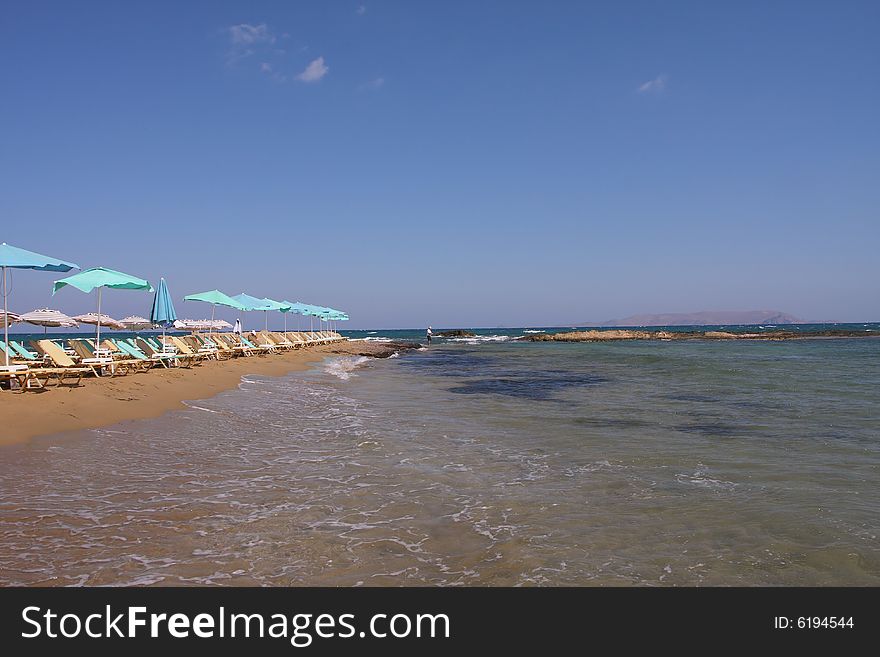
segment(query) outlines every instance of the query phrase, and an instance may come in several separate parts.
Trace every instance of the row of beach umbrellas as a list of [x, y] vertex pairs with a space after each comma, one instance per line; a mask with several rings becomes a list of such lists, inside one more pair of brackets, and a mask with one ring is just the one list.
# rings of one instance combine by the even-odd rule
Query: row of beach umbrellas
[[[184, 296], [184, 301], [201, 301], [212, 305], [212, 320], [178, 320], [165, 279], [161, 278], [155, 293], [149, 318], [131, 316], [119, 321], [101, 313], [102, 288], [154, 291], [150, 283], [144, 279], [102, 267], [91, 268], [54, 282], [52, 295], [68, 285], [88, 294], [97, 289], [97, 312], [70, 317], [58, 311], [46, 308], [19, 315], [8, 311], [8, 269], [27, 269], [39, 271], [68, 272], [74, 269], [81, 269], [78, 265], [9, 245], [4, 242], [0, 246], [0, 267], [2, 271], [3, 313], [0, 319], [4, 332], [4, 343], [8, 342], [8, 328], [11, 323], [22, 321], [45, 327], [75, 327], [82, 323], [96, 325], [96, 344], [100, 343], [101, 327], [136, 331], [157, 327], [165, 330], [170, 327], [187, 330], [220, 330], [231, 326], [228, 322], [214, 319], [216, 305], [230, 307], [243, 312], [264, 311], [268, 328], [268, 311], [277, 311], [284, 314], [286, 332], [288, 313], [294, 313], [330, 323], [349, 319], [347, 314], [336, 309], [297, 302], [277, 301], [267, 298], [260, 298], [244, 293], [232, 297], [216, 290]], [[5, 349], [5, 370], [15, 369], [9, 363], [9, 352]]]

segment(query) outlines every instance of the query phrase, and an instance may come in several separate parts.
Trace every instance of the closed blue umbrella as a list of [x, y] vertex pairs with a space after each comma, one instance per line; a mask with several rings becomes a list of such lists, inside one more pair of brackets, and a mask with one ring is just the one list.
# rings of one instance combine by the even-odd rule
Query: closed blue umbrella
[[171, 296], [164, 278], [160, 278], [154, 298], [150, 316], [150, 321], [155, 325], [160, 325], [163, 329], [163, 346], [166, 329], [173, 324], [177, 317]]
[[[7, 269], [11, 268], [20, 269], [27, 269], [43, 271], [65, 272], [75, 269], [79, 269], [78, 265], [9, 245], [4, 242], [0, 245], [0, 266], [2, 270], [4, 309], [3, 307], [4, 343], [8, 343], [8, 306]], [[9, 352], [5, 350], [5, 368], [9, 370]]]

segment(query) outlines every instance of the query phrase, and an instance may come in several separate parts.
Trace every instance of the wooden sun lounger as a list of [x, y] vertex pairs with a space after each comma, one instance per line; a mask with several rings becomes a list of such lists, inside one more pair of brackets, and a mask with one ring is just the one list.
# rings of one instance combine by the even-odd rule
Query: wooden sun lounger
[[0, 381], [7, 380], [9, 384], [10, 392], [12, 389], [12, 382], [17, 381], [19, 392], [24, 393], [26, 390], [34, 388], [43, 388], [42, 382], [33, 375], [33, 370], [26, 366], [25, 369], [15, 369], [8, 371], [4, 370], [0, 372]]
[[170, 364], [174, 366], [179, 366], [179, 361], [176, 354], [170, 353], [163, 350], [156, 349], [150, 342], [142, 338], [134, 338], [135, 343], [140, 350], [148, 356], [166, 367]]
[[183, 342], [174, 336], [165, 336], [165, 340], [164, 344], [174, 346], [177, 350], [177, 355], [184, 367], [190, 367], [194, 364], [200, 364], [204, 357], [194, 352]]
[[245, 345], [239, 340], [237, 335], [232, 333], [211, 333], [211, 337], [216, 341], [226, 345], [235, 353], [246, 356], [250, 356], [260, 351]]
[[[99, 369], [102, 373], [105, 369], [109, 369], [111, 375], [117, 375], [117, 370], [113, 358], [109, 357], [97, 357], [91, 347], [85, 343], [83, 339], [70, 339], [68, 343], [79, 359], [79, 364], [93, 368], [96, 375], [100, 375]], [[119, 369], [119, 373], [123, 374], [128, 372], [124, 365]]]
[[97, 377], [98, 373], [95, 367], [90, 365], [83, 366], [77, 365], [71, 357], [62, 349], [56, 344], [50, 340], [39, 340], [32, 343], [36, 348], [38, 352], [44, 354], [55, 367], [49, 368], [42, 368], [43, 372], [50, 373], [59, 379], [59, 385], [62, 385], [64, 379], [77, 375], [77, 384], [78, 386], [83, 376], [90, 373]]
[[253, 333], [245, 338], [252, 342], [255, 346], [264, 351], [270, 353], [277, 353], [279, 350], [278, 346], [273, 341], [262, 335], [262, 331], [261, 333]]
[[101, 342], [101, 349], [110, 353], [113, 361], [111, 367], [115, 368], [121, 366], [127, 369], [122, 373], [126, 373], [130, 370], [137, 372], [146, 372], [154, 365], [149, 359], [138, 357], [134, 357], [109, 340], [105, 340]]
[[289, 340], [301, 348], [308, 346], [308, 341], [301, 336], [298, 332], [288, 332], [284, 334], [287, 338]]
[[67, 383], [71, 387], [79, 387], [83, 376], [91, 372], [90, 368], [84, 367], [73, 367], [69, 368], [61, 367], [41, 367], [30, 370], [34, 377], [41, 381], [42, 386], [47, 384], [54, 378], [57, 382], [58, 387], [65, 386], [65, 381], [75, 379], [74, 383]]
[[220, 336], [220, 334], [208, 334], [207, 337], [216, 347], [218, 351], [218, 357], [222, 356], [228, 359], [241, 355], [246, 355], [241, 347], [234, 346]]
[[261, 337], [262, 336], [266, 344], [273, 344], [277, 347], [283, 349], [292, 349], [296, 347], [295, 345], [279, 334], [275, 332], [265, 331], [258, 332]]

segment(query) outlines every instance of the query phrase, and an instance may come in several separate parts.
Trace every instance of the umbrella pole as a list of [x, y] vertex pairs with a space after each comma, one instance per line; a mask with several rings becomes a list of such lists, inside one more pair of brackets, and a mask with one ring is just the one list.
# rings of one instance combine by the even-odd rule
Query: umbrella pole
[[[4, 314], [4, 342], [5, 364], [7, 369], [9, 366], [9, 352], [6, 346], [8, 343], [8, 326], [9, 322], [8, 307], [7, 278], [7, 267], [4, 265], [2, 274], [3, 282]], [[10, 389], [12, 387], [10, 382]]]
[[100, 349], [100, 334], [101, 312], [101, 296], [102, 288], [98, 286], [97, 303], [97, 310], [98, 314], [96, 328], [96, 341], [95, 345], [96, 355], [98, 350]]

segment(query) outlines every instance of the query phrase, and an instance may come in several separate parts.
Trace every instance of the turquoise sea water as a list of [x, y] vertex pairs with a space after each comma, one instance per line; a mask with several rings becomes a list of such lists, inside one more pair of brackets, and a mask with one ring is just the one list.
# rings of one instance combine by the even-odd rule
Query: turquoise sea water
[[[625, 585], [880, 584], [880, 339], [828, 339], [776, 342], [625, 342], [610, 344], [523, 343], [510, 340], [524, 331], [493, 329], [473, 339], [436, 340], [430, 348], [385, 360], [334, 356], [311, 371], [278, 378], [246, 377], [239, 388], [165, 416], [5, 448], [0, 471], [0, 582], [7, 584], [250, 584]], [[422, 338], [422, 331], [359, 333], [360, 338]]]

